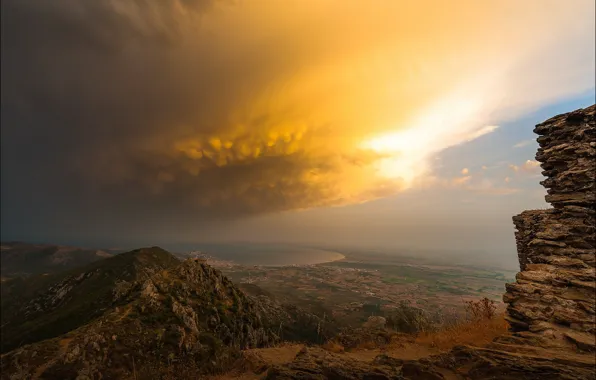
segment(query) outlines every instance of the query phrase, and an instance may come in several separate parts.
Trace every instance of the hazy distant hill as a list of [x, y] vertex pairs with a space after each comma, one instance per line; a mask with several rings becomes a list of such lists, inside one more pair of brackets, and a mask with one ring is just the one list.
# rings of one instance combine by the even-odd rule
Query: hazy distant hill
[[295, 307], [283, 305], [265, 296], [248, 297], [220, 272], [198, 260], [180, 261], [162, 249], [154, 247], [127, 252], [62, 274], [11, 280], [2, 284], [2, 375], [20, 374], [26, 377], [34, 372], [48, 379], [74, 378], [82, 374], [94, 379], [99, 373], [105, 378], [131, 378], [136, 363], [136, 370], [148, 371], [146, 375], [138, 374], [139, 378], [156, 375], [160, 371], [175, 368], [206, 372], [223, 367], [235, 358], [241, 348], [265, 346], [283, 340], [313, 341], [324, 338], [320, 319]]
[[113, 250], [109, 250], [87, 249], [67, 246], [43, 244], [31, 244], [20, 242], [2, 242], [0, 246], [0, 253], [1, 275], [4, 279], [19, 276], [25, 276], [49, 273], [55, 273], [67, 270], [106, 258], [118, 252]]

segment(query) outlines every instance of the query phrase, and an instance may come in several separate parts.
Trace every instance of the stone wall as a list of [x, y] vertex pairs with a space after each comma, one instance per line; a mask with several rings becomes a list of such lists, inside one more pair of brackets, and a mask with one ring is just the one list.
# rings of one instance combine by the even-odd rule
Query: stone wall
[[536, 126], [534, 132], [539, 135], [537, 140], [540, 146], [536, 155], [546, 179], [540, 183], [547, 188], [546, 200], [554, 209], [525, 211], [513, 218], [520, 267], [515, 283], [507, 284], [504, 300], [508, 305], [507, 318], [513, 331], [521, 334], [525, 332], [547, 338], [552, 338], [553, 343], [572, 346], [576, 349], [592, 351], [596, 350], [596, 307], [595, 262], [596, 188], [596, 129], [595, 118], [596, 105], [554, 117]]

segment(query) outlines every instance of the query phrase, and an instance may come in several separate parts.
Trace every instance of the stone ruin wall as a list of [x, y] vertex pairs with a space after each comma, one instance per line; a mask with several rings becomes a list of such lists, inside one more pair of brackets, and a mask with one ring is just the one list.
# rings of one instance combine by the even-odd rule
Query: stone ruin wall
[[545, 199], [554, 207], [549, 209], [525, 211], [512, 218], [516, 229], [515, 235], [521, 271], [517, 274], [515, 283], [507, 284], [503, 302], [508, 303], [507, 318], [513, 331], [522, 336], [536, 336], [575, 349], [596, 351], [596, 337], [595, 318], [596, 314], [595, 257], [596, 244], [595, 239], [596, 131], [595, 118], [596, 104], [590, 107], [554, 117], [536, 126], [534, 132], [539, 135], [537, 140], [540, 146], [536, 155], [546, 179], [540, 183], [548, 190]]

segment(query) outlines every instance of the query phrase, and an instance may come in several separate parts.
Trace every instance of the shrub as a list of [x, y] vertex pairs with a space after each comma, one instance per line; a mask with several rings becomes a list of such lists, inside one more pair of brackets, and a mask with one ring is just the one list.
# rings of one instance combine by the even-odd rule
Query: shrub
[[497, 309], [495, 301], [491, 300], [486, 297], [482, 299], [477, 301], [473, 301], [473, 300], [465, 302], [465, 307], [466, 311], [473, 320], [480, 320], [487, 319], [489, 320], [494, 318], [496, 314], [496, 309]]
[[399, 332], [411, 334], [417, 334], [424, 331], [428, 331], [433, 328], [433, 324], [429, 315], [422, 309], [411, 305], [410, 301], [401, 301], [399, 305], [390, 315], [386, 317], [387, 322], [387, 326]]

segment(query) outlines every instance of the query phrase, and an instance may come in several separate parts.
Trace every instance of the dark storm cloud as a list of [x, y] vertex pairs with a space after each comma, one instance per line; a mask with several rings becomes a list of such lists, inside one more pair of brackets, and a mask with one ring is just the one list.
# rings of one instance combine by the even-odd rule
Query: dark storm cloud
[[[593, 20], [580, 15], [593, 14], [593, 1], [540, 6], [541, 0], [485, 2], [458, 0], [456, 7], [439, 0], [423, 0], [416, 2], [387, 2], [373, 8], [365, 1], [106, 0], [2, 0], [1, 4], [2, 80], [1, 86], [2, 158], [2, 233], [4, 238], [95, 236], [137, 236], [143, 245], [147, 236], [190, 237], [218, 219], [228, 226], [241, 217], [323, 206], [359, 203], [392, 194], [433, 177], [432, 164], [436, 153], [478, 137], [495, 115], [509, 118], [508, 109], [523, 110], [586, 89], [586, 71], [593, 72], [593, 52], [575, 41], [593, 41]], [[553, 46], [552, 35], [560, 36]]]
[[[135, 218], [147, 218], [138, 228], [174, 215], [177, 222], [199, 224], [203, 221], [347, 202], [353, 194], [340, 195], [339, 183], [320, 179], [348, 164], [354, 166], [355, 158], [337, 155], [330, 149], [314, 155], [304, 151], [311, 126], [298, 133], [277, 129], [291, 109], [272, 115], [266, 109], [252, 110], [249, 102], [260, 90], [275, 88], [275, 81], [286, 69], [278, 63], [290, 57], [279, 55], [284, 50], [249, 55], [237, 53], [201, 29], [201, 19], [214, 5], [212, 1], [71, 1], [6, 0], [2, 2], [2, 179], [3, 227], [6, 231], [46, 228], [78, 227], [88, 225], [98, 229], [130, 226]], [[239, 114], [244, 129], [238, 130], [231, 119], [233, 113]]]

